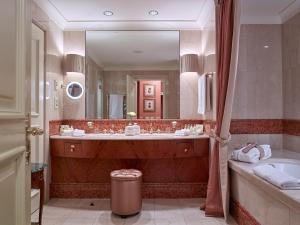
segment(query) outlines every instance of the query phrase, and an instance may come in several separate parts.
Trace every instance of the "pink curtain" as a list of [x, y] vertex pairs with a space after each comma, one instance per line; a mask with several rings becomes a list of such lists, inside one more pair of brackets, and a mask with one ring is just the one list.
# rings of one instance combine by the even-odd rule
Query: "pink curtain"
[[[232, 64], [232, 55], [236, 59], [235, 54], [232, 53], [233, 49], [233, 41], [236, 41], [234, 37], [234, 27], [235, 23], [236, 3], [240, 0], [215, 0], [216, 14], [216, 19], [217, 63], [217, 90], [218, 94], [217, 99], [217, 111], [216, 126], [212, 135], [213, 139], [214, 139], [211, 151], [210, 168], [206, 202], [205, 205], [205, 213], [207, 216], [222, 217], [227, 214], [226, 203], [223, 202], [228, 200], [226, 196], [223, 192], [224, 180], [222, 176], [226, 176], [225, 182], [226, 190], [228, 186], [227, 171], [227, 158], [219, 151], [225, 149], [227, 154], [227, 139], [229, 135], [229, 129], [230, 121], [236, 71], [230, 67], [236, 67], [236, 60]], [[222, 165], [221, 172], [222, 175], [220, 177], [220, 164]], [[225, 167], [222, 161], [225, 161]], [[228, 90], [229, 86], [232, 90]], [[224, 111], [226, 115], [224, 117]], [[222, 156], [220, 161], [220, 155]]]

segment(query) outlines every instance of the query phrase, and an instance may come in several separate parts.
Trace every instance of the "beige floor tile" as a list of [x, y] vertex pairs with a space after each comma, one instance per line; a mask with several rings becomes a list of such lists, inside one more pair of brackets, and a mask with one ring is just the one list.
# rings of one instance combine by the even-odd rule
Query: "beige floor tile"
[[125, 223], [125, 219], [120, 218], [120, 217], [115, 215], [109, 211], [102, 211], [99, 216], [96, 220], [94, 224], [92, 225], [124, 225]]
[[[110, 199], [52, 199], [44, 208], [43, 221], [43, 225], [226, 225], [223, 219], [205, 217], [204, 212], [200, 210], [200, 206], [205, 200], [201, 199], [143, 199], [142, 212], [134, 216], [128, 217], [124, 219], [111, 213], [110, 204]], [[229, 225], [237, 225], [230, 221]]]

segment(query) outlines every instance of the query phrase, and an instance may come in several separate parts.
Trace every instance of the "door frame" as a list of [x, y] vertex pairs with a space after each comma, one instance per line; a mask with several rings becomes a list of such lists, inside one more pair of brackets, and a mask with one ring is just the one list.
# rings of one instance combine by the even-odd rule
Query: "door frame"
[[[47, 29], [42, 26], [39, 22], [32, 18], [31, 21], [32, 21], [31, 23], [33, 24], [43, 31], [44, 35], [44, 44], [43, 48], [44, 54], [44, 60], [43, 65], [44, 63], [44, 69], [43, 74], [44, 82], [43, 86], [44, 90], [43, 96], [44, 94], [43, 105], [43, 125], [44, 131], [46, 128], [46, 112], [47, 114], [46, 107], [47, 88], [46, 82], [47, 84], [46, 75], [46, 44], [47, 38], [46, 40]], [[46, 145], [46, 132], [44, 132], [43, 143], [43, 150], [45, 154]], [[45, 162], [45, 155], [44, 153], [43, 155], [43, 159]], [[49, 85], [48, 87], [50, 90], [51, 86], [51, 85]], [[49, 92], [50, 94], [50, 91]]]

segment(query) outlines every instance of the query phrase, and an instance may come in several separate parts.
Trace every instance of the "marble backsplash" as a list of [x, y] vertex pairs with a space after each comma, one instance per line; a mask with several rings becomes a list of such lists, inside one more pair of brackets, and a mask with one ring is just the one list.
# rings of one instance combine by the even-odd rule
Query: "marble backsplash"
[[[115, 131], [113, 132], [123, 133], [126, 125], [127, 126], [130, 121], [125, 119], [117, 120], [109, 120], [103, 119], [105, 120], [56, 120], [50, 121], [49, 125], [49, 129], [50, 135], [58, 134], [60, 125], [64, 124], [72, 126], [77, 129], [83, 129], [88, 133], [92, 133], [96, 132], [101, 133], [109, 132], [111, 130]], [[181, 129], [185, 127], [185, 125], [192, 124], [192, 125], [199, 124], [203, 124], [204, 122], [203, 120], [193, 119], [189, 120], [183, 119], [175, 120], [171, 119], [167, 119], [149, 120], [144, 119], [140, 120], [133, 120], [134, 123], [138, 123], [142, 129], [148, 132], [152, 129], [153, 132], [164, 132], [166, 133], [173, 132], [177, 129]], [[93, 122], [93, 128], [88, 128], [87, 122]], [[177, 121], [176, 128], [172, 127], [172, 121]]]
[[[300, 120], [293, 120], [271, 119], [235, 119], [232, 120], [230, 130], [231, 134], [285, 134], [297, 136], [300, 136]], [[49, 122], [49, 131], [50, 135], [58, 134], [60, 125], [64, 124], [72, 126], [78, 129], [82, 129], [89, 133], [100, 132], [98, 133], [107, 132], [111, 130], [115, 132], [124, 132], [124, 128], [129, 122], [129, 120], [120, 119], [122, 120], [53, 120]], [[182, 129], [185, 125], [190, 124], [203, 124], [205, 132], [209, 132], [215, 125], [215, 121], [202, 120], [194, 119], [184, 119], [174, 120], [170, 119], [156, 120], [148, 120], [132, 120], [140, 125], [142, 129], [148, 132], [152, 129], [153, 132], [173, 132], [177, 129]], [[93, 128], [88, 128], [87, 122], [93, 122]], [[172, 126], [172, 121], [176, 121], [177, 123], [175, 130]]]

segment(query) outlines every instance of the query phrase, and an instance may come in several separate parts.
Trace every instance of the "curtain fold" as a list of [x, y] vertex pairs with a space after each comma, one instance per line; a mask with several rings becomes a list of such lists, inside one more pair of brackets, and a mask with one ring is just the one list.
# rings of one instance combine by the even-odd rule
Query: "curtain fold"
[[217, 102], [217, 111], [216, 126], [212, 135], [212, 142], [209, 177], [205, 207], [205, 213], [207, 216], [224, 217], [227, 219], [229, 205], [228, 162], [227, 144], [230, 138], [229, 127], [230, 129], [231, 114], [233, 102], [237, 66], [240, 22], [240, 0], [215, 0], [216, 16], [217, 66], [217, 89], [218, 93]]

